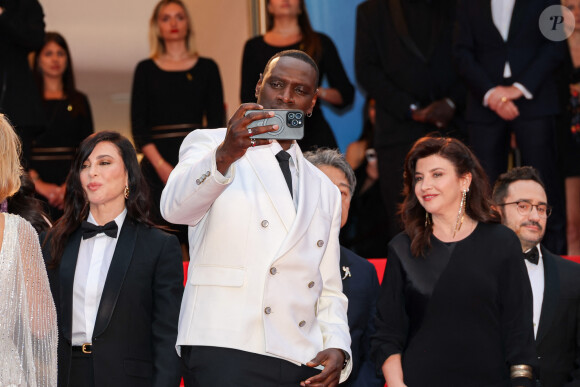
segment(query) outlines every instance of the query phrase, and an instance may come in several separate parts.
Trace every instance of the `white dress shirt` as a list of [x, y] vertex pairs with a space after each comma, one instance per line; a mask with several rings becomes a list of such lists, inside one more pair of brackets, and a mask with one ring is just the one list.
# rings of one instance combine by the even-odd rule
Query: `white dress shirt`
[[[492, 16], [494, 24], [498, 30], [504, 41], [507, 42], [515, 0], [491, 0], [491, 4]], [[506, 61], [504, 68], [504, 78], [508, 78], [511, 77], [511, 70], [508, 62]]]
[[[81, 239], [75, 273], [73, 289], [72, 346], [79, 346], [85, 343], [91, 343], [97, 314], [105, 282], [118, 239], [109, 237], [102, 232], [89, 239]], [[117, 237], [119, 235], [127, 213], [126, 208], [124, 211], [114, 219], [118, 227]], [[87, 222], [98, 225], [93, 216], [89, 214]]]
[[544, 268], [542, 255], [539, 244], [532, 248], [537, 248], [539, 252], [539, 259], [537, 265], [525, 260], [526, 265], [532, 289], [533, 297], [533, 317], [534, 335], [536, 338], [539, 324], [543, 300], [545, 283], [544, 272]]
[[[505, 42], [508, 40], [509, 33], [515, 0], [491, 0], [492, 19], [494, 24]], [[532, 99], [533, 95], [521, 84], [519, 82], [515, 82], [513, 86], [519, 89], [523, 94], [526, 99]], [[512, 76], [511, 69], [508, 61], [506, 61], [504, 67], [503, 78], [509, 78]], [[492, 88], [485, 94], [483, 102], [484, 106], [488, 106], [488, 100], [489, 96], [494, 89]]]

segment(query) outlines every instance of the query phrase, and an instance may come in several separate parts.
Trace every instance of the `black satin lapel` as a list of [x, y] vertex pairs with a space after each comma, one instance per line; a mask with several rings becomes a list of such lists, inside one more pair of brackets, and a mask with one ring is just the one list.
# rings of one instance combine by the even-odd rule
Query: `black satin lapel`
[[389, 5], [391, 17], [394, 27], [397, 33], [403, 42], [411, 52], [419, 58], [422, 62], [427, 62], [427, 60], [424, 56], [411, 38], [409, 34], [407, 25], [402, 8], [401, 4], [401, 0], [389, 0]]
[[503, 38], [500, 32], [495, 25], [493, 18], [491, 4], [491, 0], [480, 0], [480, 5], [479, 10], [480, 8], [483, 14], [481, 19], [483, 23], [488, 24], [487, 27], [492, 35], [494, 36], [496, 40], [503, 42]]
[[73, 290], [76, 267], [81, 239], [81, 232], [79, 227], [70, 237], [63, 254], [59, 267], [59, 275], [60, 281], [59, 292], [61, 311], [60, 317], [63, 321], [60, 321], [63, 337], [70, 342], [72, 335], [73, 298]]
[[518, 31], [523, 20], [525, 11], [526, 1], [520, 0], [515, 0], [514, 8], [513, 9], [512, 14], [508, 36], [508, 42], [512, 38], [514, 34]]
[[119, 237], [106, 279], [97, 314], [94, 328], [93, 337], [99, 336], [107, 327], [109, 323], [128, 269], [132, 259], [138, 232], [137, 226], [130, 219], [125, 219]]
[[550, 252], [546, 251], [542, 246], [542, 258], [544, 265], [544, 295], [538, 329], [536, 337], [536, 343], [539, 344], [549, 329], [556, 311], [560, 292], [560, 280], [558, 270], [555, 262]]

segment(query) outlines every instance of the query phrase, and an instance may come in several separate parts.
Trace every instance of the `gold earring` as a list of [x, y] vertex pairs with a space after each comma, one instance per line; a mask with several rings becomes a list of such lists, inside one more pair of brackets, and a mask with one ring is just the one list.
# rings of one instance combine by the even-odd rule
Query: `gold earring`
[[427, 228], [427, 226], [431, 224], [431, 220], [430, 215], [428, 212], [426, 212], [425, 217], [425, 228]]
[[126, 185], [124, 191], [124, 195], [125, 199], [128, 199], [129, 198], [130, 190], [128, 186], [129, 185]]
[[464, 219], [466, 203], [466, 197], [468, 190], [469, 189], [464, 189], [462, 192], [462, 198], [460, 203], [460, 207], [458, 213], [457, 219], [456, 220], [453, 234], [453, 238], [454, 238], [456, 234], [460, 229], [462, 225]]

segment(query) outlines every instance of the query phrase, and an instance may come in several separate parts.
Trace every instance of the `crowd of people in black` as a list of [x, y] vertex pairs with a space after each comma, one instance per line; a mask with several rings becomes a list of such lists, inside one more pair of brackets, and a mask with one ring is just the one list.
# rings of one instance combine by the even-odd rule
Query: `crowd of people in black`
[[[325, 104], [340, 111], [352, 105], [355, 88], [330, 37], [312, 28], [304, 0], [265, 0], [267, 33], [247, 40], [242, 52], [240, 96], [242, 104], [227, 120], [219, 64], [197, 52], [191, 15], [183, 0], [159, 0], [149, 20], [150, 55], [135, 67], [131, 97], [131, 141], [121, 134], [95, 129], [88, 96], [76, 88], [72, 54], [63, 35], [46, 31], [39, 0], [0, 0], [0, 196], [3, 215], [0, 219], [0, 280], [19, 275], [19, 290], [30, 305], [52, 293], [40, 314], [47, 325], [24, 324], [25, 339], [36, 343], [13, 358], [0, 348], [0, 358], [10, 371], [0, 370], [0, 385], [45, 386], [177, 386], [182, 376], [186, 386], [228, 385], [379, 386], [548, 386], [580, 386], [580, 266], [558, 256], [580, 254], [580, 0], [563, 0], [554, 17], [570, 11], [576, 23], [565, 41], [550, 40], [537, 25], [545, 10], [561, 3], [553, 0], [365, 0], [357, 7], [355, 58], [356, 80], [366, 96], [361, 136], [342, 153], [320, 106]], [[275, 125], [248, 127], [251, 122], [272, 117], [261, 109], [301, 109], [306, 116], [304, 137], [296, 141], [258, 139], [254, 135], [276, 131]], [[35, 316], [31, 306], [0, 314], [0, 343], [16, 342], [9, 332]], [[381, 287], [373, 266], [364, 258], [388, 258]], [[13, 270], [29, 254], [36, 267], [43, 258], [47, 270]], [[32, 224], [40, 238], [31, 242], [27, 222], [8, 214], [17, 214]], [[0, 303], [14, 288], [0, 286]], [[182, 261], [190, 261], [185, 285]], [[50, 326], [58, 323], [58, 339]], [[16, 238], [14, 229], [27, 231]]]

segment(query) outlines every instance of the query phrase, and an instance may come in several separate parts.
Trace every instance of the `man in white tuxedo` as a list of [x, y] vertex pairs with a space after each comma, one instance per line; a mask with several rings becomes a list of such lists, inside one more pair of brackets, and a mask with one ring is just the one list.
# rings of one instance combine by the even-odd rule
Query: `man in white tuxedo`
[[190, 265], [180, 316], [177, 346], [186, 365], [193, 375], [197, 386], [281, 386], [314, 385], [335, 386], [347, 378], [352, 367], [350, 360], [350, 339], [346, 313], [347, 301], [343, 293], [339, 268], [339, 233], [341, 218], [341, 203], [339, 191], [325, 175], [305, 159], [295, 141], [252, 139], [256, 135], [277, 130], [277, 125], [248, 128], [249, 123], [271, 117], [273, 113], [255, 112], [244, 115], [248, 110], [275, 109], [301, 110], [310, 115], [316, 101], [318, 70], [314, 61], [302, 51], [282, 51], [270, 59], [256, 85], [257, 104], [242, 104], [229, 121], [227, 128], [193, 131], [183, 142], [178, 163], [171, 175], [161, 197], [161, 210], [165, 219], [172, 223], [189, 225]]

